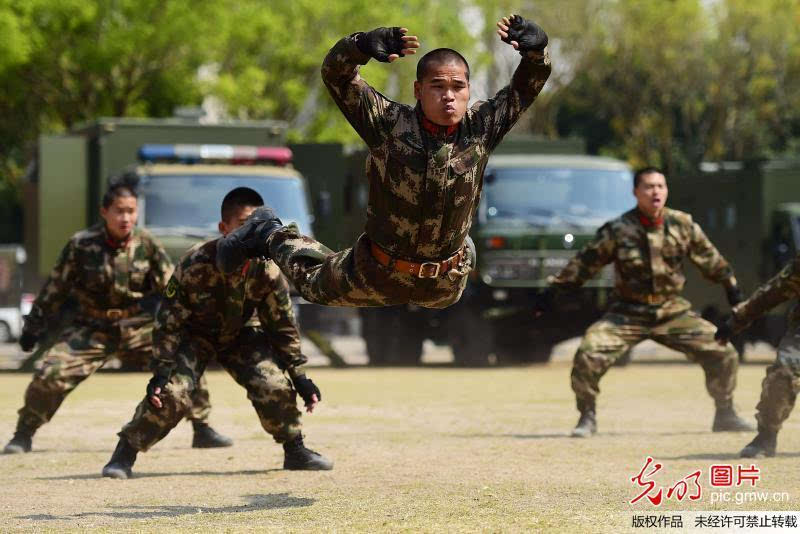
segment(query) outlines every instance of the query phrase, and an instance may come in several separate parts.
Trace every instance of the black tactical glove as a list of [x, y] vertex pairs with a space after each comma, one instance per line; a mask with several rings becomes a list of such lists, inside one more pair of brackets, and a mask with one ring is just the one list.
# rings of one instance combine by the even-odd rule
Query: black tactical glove
[[389, 55], [396, 54], [401, 57], [405, 55], [401, 52], [406, 44], [402, 41], [403, 34], [400, 27], [380, 27], [371, 31], [358, 34], [356, 38], [356, 45], [361, 52], [381, 62], [389, 62]]
[[508, 36], [501, 39], [509, 44], [514, 40], [520, 45], [518, 49], [521, 55], [525, 55], [530, 51], [542, 51], [548, 43], [548, 37], [544, 30], [535, 23], [524, 18], [519, 15], [513, 15], [509, 20], [509, 28], [507, 32]]
[[724, 345], [734, 336], [733, 319], [732, 317], [728, 317], [718, 325], [717, 330], [714, 337], [717, 342]]
[[[149, 381], [146, 388], [146, 394], [148, 399], [154, 396], [160, 398], [164, 390], [165, 386], [169, 383], [170, 377], [170, 373], [169, 369], [162, 367], [157, 367], [154, 371], [153, 377]], [[159, 393], [156, 393], [155, 389], [160, 389]]]
[[312, 395], [316, 394], [318, 403], [321, 399], [321, 393], [318, 387], [304, 374], [294, 377], [293, 382], [294, 388], [301, 397], [306, 405], [312, 404]]
[[268, 251], [266, 243], [267, 238], [275, 231], [284, 226], [273, 209], [267, 206], [263, 206], [255, 209], [243, 225], [226, 236], [218, 240], [216, 262], [218, 268], [225, 273], [230, 273], [242, 266], [248, 258], [268, 257]]
[[39, 341], [38, 336], [24, 330], [19, 339], [19, 344], [22, 351], [27, 352], [31, 352]]
[[532, 307], [535, 317], [546, 313], [550, 313], [554, 310], [555, 304], [555, 292], [552, 288], [548, 288], [535, 296], [532, 303]]
[[745, 299], [741, 290], [738, 286], [727, 286], [725, 288], [727, 299], [731, 308], [742, 302]]

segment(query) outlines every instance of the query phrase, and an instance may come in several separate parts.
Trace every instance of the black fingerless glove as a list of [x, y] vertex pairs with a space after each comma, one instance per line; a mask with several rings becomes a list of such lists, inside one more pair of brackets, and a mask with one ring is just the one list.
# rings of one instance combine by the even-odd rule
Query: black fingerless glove
[[146, 390], [147, 397], [156, 396], [160, 396], [160, 393], [156, 394], [155, 390], [159, 387], [162, 393], [163, 393], [165, 386], [169, 383], [170, 377], [170, 373], [168, 369], [164, 368], [155, 368], [153, 377], [148, 382]]
[[312, 403], [312, 395], [316, 394], [317, 398], [317, 401], [321, 401], [321, 393], [318, 387], [304, 374], [296, 376], [293, 380], [294, 388], [301, 397], [306, 405]]
[[31, 351], [35, 347], [38, 342], [38, 336], [28, 332], [23, 331], [23, 332], [19, 339], [19, 344], [22, 351], [27, 352]]
[[544, 30], [535, 23], [524, 18], [519, 15], [513, 15], [509, 20], [509, 28], [507, 32], [508, 36], [502, 40], [508, 43], [515, 41], [519, 44], [518, 51], [523, 55], [531, 51], [542, 51], [548, 43], [548, 37]]
[[389, 62], [389, 55], [394, 54], [401, 56], [405, 55], [402, 52], [404, 44], [400, 27], [380, 27], [371, 31], [358, 34], [356, 38], [356, 45], [361, 52], [381, 62]]

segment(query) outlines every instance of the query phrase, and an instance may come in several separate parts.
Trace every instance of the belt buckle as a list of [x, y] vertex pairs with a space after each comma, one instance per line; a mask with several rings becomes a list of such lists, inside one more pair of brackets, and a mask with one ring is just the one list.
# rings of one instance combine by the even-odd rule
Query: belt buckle
[[[420, 266], [418, 273], [418, 278], [434, 278], [438, 277], [440, 273], [441, 265], [439, 262], [422, 262]], [[428, 268], [432, 266], [434, 267], [433, 274], [428, 274], [424, 271]]]
[[123, 309], [114, 308], [112, 309], [108, 309], [105, 314], [107, 319], [110, 320], [117, 320], [122, 319], [123, 315]]

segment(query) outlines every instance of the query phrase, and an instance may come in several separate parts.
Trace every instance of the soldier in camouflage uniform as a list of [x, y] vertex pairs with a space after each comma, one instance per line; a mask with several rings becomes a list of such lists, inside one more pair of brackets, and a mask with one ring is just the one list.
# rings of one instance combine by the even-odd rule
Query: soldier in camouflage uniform
[[272, 209], [257, 210], [250, 222], [219, 243], [218, 263], [225, 272], [238, 268], [246, 257], [270, 256], [305, 298], [314, 303], [341, 306], [388, 306], [409, 303], [440, 309], [459, 301], [474, 252], [467, 249], [468, 234], [482, 188], [483, 173], [490, 154], [537, 96], [551, 72], [546, 33], [535, 24], [517, 15], [498, 21], [498, 34], [523, 55], [510, 84], [490, 99], [467, 108], [469, 97], [469, 67], [463, 57], [452, 49], [437, 49], [425, 55], [418, 64], [415, 86], [416, 107], [393, 102], [368, 85], [359, 75], [359, 68], [372, 58], [388, 62], [414, 52], [420, 43], [403, 28], [383, 28], [342, 38], [329, 52], [322, 66], [322, 78], [336, 104], [370, 149], [365, 168], [370, 187], [366, 229], [353, 248], [335, 253], [316, 241], [283, 227]]
[[[137, 205], [134, 176], [126, 175], [113, 183], [104, 197], [101, 211], [104, 221], [75, 235], [68, 243], [26, 318], [20, 344], [23, 350], [29, 351], [39, 342], [48, 343], [47, 330], [58, 326], [58, 316], [68, 297], [77, 303], [76, 318], [62, 329], [55, 343], [47, 352], [41, 367], [26, 390], [24, 406], [20, 409], [16, 432], [4, 450], [6, 454], [30, 452], [35, 431], [50, 420], [68, 394], [116, 354], [121, 359], [148, 362], [151, 356], [153, 311], [173, 267], [167, 255], [148, 233], [136, 227]], [[210, 407], [208, 392], [204, 384], [193, 397], [192, 409], [187, 415], [195, 429], [193, 447], [230, 446], [232, 442], [214, 431], [207, 423]]]
[[[787, 331], [779, 344], [776, 361], [768, 368], [763, 382], [760, 400], [757, 406], [758, 435], [739, 453], [743, 457], [751, 458], [755, 457], [774, 456], [776, 451], [777, 435], [783, 423], [790, 415], [800, 388], [800, 306], [796, 303], [789, 314]], [[771, 309], [791, 299], [797, 299], [800, 295], [800, 254], [773, 278], [754, 292], [750, 298], [734, 307], [732, 317], [718, 330], [717, 337], [723, 344], [735, 333], [742, 331], [751, 323], [762, 316]]]
[[[304, 446], [296, 395], [301, 394], [309, 413], [321, 399], [320, 391], [304, 374], [302, 366], [307, 360], [300, 352], [300, 341], [287, 283], [273, 261], [262, 259], [249, 260], [236, 272], [225, 275], [215, 265], [217, 240], [212, 240], [190, 250], [182, 259], [165, 290], [165, 299], [157, 314], [154, 333], [154, 375], [147, 387], [147, 396], [140, 402], [131, 421], [121, 429], [119, 443], [110, 460], [103, 470], [103, 476], [126, 479], [132, 476], [132, 467], [138, 453], [146, 451], [169, 433], [191, 407], [191, 397], [209, 362], [215, 358], [247, 392], [262, 426], [285, 450], [284, 469], [332, 469], [332, 462]], [[223, 199], [221, 231], [225, 234], [239, 226], [256, 207], [263, 205], [261, 197], [251, 189], [242, 187], [233, 190]], [[248, 325], [255, 312], [260, 322], [260, 329]]]
[[690, 310], [691, 304], [680, 295], [685, 282], [682, 265], [685, 257], [690, 259], [708, 280], [724, 285], [731, 306], [741, 301], [740, 292], [731, 267], [688, 214], [665, 207], [668, 191], [663, 173], [656, 168], [647, 168], [635, 173], [634, 184], [637, 207], [602, 226], [593, 241], [586, 245], [551, 282], [549, 288], [535, 303], [536, 312], [550, 310], [556, 294], [579, 288], [609, 263], [614, 263], [616, 277], [615, 290], [616, 301], [599, 321], [590, 326], [575, 355], [571, 381], [581, 416], [572, 436], [587, 437], [596, 432], [596, 398], [599, 393], [599, 381], [612, 364], [629, 349], [645, 339], [651, 339], [686, 354], [688, 358], [700, 364], [705, 372], [707, 389], [717, 405], [712, 431], [739, 431], [753, 428], [735, 414], [732, 398], [738, 366], [738, 355], [730, 342], [721, 347], [714, 339], [715, 327]]

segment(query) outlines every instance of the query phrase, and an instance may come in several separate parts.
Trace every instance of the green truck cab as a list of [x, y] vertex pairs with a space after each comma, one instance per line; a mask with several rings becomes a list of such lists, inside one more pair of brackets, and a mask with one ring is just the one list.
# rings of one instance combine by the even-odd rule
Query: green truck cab
[[482, 196], [471, 233], [477, 249], [477, 263], [460, 303], [443, 310], [426, 310], [406, 307], [362, 311], [362, 329], [371, 363], [414, 363], [420, 359], [423, 339], [451, 346], [456, 364], [483, 365], [495, 362], [547, 361], [553, 344], [578, 334], [603, 311], [613, 284], [613, 272], [610, 265], [571, 299], [565, 299], [558, 311], [537, 320], [530, 311], [532, 298], [547, 285], [547, 277], [557, 273], [604, 222], [632, 207], [632, 172], [624, 162], [604, 157], [556, 154], [546, 155], [500, 154], [490, 157], [485, 175]]

